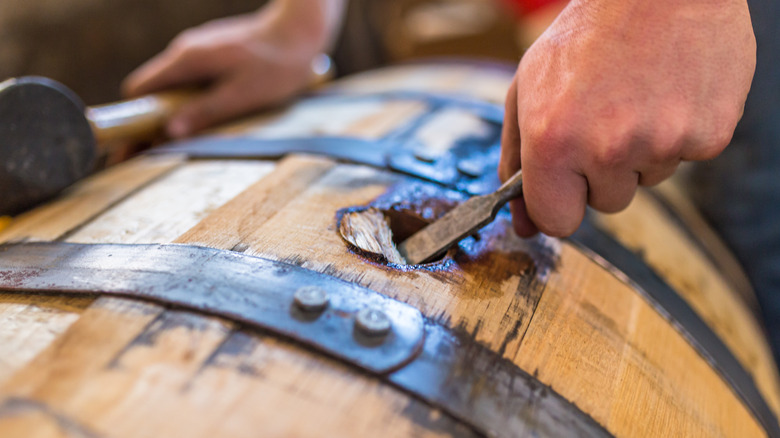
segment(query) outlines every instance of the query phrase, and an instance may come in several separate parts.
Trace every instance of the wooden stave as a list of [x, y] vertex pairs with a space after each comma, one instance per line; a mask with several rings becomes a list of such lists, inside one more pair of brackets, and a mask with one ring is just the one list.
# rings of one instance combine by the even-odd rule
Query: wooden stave
[[[555, 384], [552, 386], [556, 387], [557, 384], [558, 383], [553, 380], [549, 380], [551, 381], [545, 382], [549, 384]], [[526, 363], [525, 366], [529, 368], [528, 370], [529, 372], [531, 371], [530, 368], [531, 366]], [[565, 251], [572, 251], [568, 249], [568, 246], [564, 245]], [[522, 362], [522, 360], [519, 361]], [[506, 353], [505, 351], [504, 353]], [[518, 358], [514, 358], [516, 359]], [[519, 360], [515, 360], [517, 361]], [[543, 377], [544, 379], [544, 376]]]

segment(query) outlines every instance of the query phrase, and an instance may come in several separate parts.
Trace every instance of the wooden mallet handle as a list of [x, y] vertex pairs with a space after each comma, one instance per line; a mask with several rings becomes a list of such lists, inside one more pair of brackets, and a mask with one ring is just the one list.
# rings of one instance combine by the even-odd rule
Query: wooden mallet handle
[[152, 139], [158, 135], [172, 115], [183, 105], [199, 94], [197, 90], [175, 90], [152, 94], [128, 100], [107, 104], [89, 107], [86, 111], [86, 116], [91, 125], [99, 147], [119, 141], [140, 141]]

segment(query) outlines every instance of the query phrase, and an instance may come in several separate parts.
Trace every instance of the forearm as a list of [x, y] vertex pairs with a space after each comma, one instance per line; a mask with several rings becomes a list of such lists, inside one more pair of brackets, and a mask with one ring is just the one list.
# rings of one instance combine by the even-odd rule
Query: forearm
[[662, 26], [670, 28], [669, 17], [675, 16], [681, 18], [687, 15], [690, 19], [695, 21], [705, 17], [710, 20], [725, 21], [733, 21], [738, 18], [733, 15], [747, 11], [747, 0], [569, 0], [567, 8], [570, 12], [576, 11], [576, 15], [585, 18], [588, 24], [606, 25], [615, 28], [624, 28], [629, 24], [636, 28]]

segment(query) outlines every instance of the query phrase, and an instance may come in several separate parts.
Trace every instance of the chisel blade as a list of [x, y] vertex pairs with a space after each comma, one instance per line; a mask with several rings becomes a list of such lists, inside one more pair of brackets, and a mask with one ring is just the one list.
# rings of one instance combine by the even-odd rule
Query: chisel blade
[[522, 171], [518, 171], [495, 192], [487, 195], [473, 197], [458, 206], [439, 219], [425, 227], [398, 245], [398, 251], [409, 264], [420, 264], [431, 260], [442, 254], [461, 240], [477, 231], [492, 221], [501, 207], [508, 201], [521, 195], [522, 191]]

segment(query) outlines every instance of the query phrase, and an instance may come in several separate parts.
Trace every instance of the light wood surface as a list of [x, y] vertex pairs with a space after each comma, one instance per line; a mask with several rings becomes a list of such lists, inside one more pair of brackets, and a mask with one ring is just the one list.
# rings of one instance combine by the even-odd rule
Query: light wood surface
[[758, 302], [749, 279], [736, 257], [703, 216], [698, 210], [692, 200], [686, 195], [684, 174], [686, 170], [684, 169], [673, 177], [652, 188], [652, 193], [664, 202], [667, 208], [685, 227], [699, 243], [703, 252], [714, 261], [714, 265], [728, 283], [734, 287], [749, 307], [758, 313]]
[[[57, 200], [16, 218], [4, 232], [0, 233], [0, 242], [58, 240], [88, 222], [103, 211], [151, 182], [184, 163], [184, 157], [166, 156], [162, 157], [145, 157], [129, 161], [78, 183]], [[92, 300], [79, 298], [55, 297], [42, 297], [26, 298], [4, 293], [0, 297], [0, 335], [3, 341], [0, 345], [0, 383], [21, 368], [49, 345], [73, 323]]]
[[159, 157], [145, 157], [133, 160], [81, 181], [65, 192], [59, 199], [31, 211], [19, 217], [4, 231], [0, 235], [0, 243], [15, 241], [40, 241], [55, 240], [81, 226], [113, 204], [120, 201], [135, 191], [186, 161], [182, 156], [161, 156]]
[[764, 436], [763, 431], [720, 377], [660, 315], [629, 287], [604, 270], [588, 269], [593, 263], [568, 244], [562, 253], [560, 264], [562, 268], [551, 276], [522, 345], [513, 360], [582, 408], [617, 436]]
[[691, 243], [683, 231], [672, 224], [665, 212], [647, 192], [639, 191], [629, 209], [614, 215], [599, 215], [598, 222], [629, 248], [641, 254], [643, 259], [668, 281], [727, 345], [744, 367], [752, 376], [761, 392], [775, 412], [780, 412], [780, 385], [770, 349], [766, 343], [758, 341], [763, 338], [763, 330], [751, 310], [697, 246]]
[[66, 241], [78, 243], [157, 243], [170, 241], [196, 224], [214, 210], [243, 191], [247, 187], [264, 176], [274, 168], [274, 163], [258, 161], [225, 161], [197, 162], [188, 163], [168, 174], [152, 187], [137, 192], [130, 198], [116, 205], [112, 208], [67, 237]]
[[[310, 156], [289, 156], [277, 162], [185, 161], [181, 157], [141, 158], [98, 175], [56, 201], [15, 220], [0, 241], [33, 240], [132, 243], [189, 243], [285, 261], [359, 284], [413, 305], [431, 319], [466, 334], [518, 365], [566, 398], [616, 436], [766, 436], [762, 429], [727, 383], [638, 292], [567, 243], [542, 236], [527, 241], [514, 236], [506, 216], [501, 217], [438, 269], [401, 271], [363, 258], [349, 248], [337, 231], [337, 212], [343, 208], [365, 206], [391, 193], [440, 193], [409, 188], [433, 186], [392, 172]], [[0, 437], [55, 436], [79, 433], [110, 437], [185, 436], [468, 436], [470, 431], [451, 418], [378, 379], [293, 344], [214, 318], [127, 300], [1, 295], [0, 303], [0, 365]], [[623, 219], [606, 218], [601, 223], [630, 248], [643, 248], [646, 260], [670, 282], [735, 353], [770, 401], [778, 376], [750, 311], [723, 312], [741, 301], [659, 209], [641, 195]], [[408, 66], [351, 79], [338, 86], [362, 92], [377, 87], [430, 86], [447, 69]], [[487, 81], [498, 73], [459, 65], [434, 88], [474, 92], [473, 80]], [[338, 135], [382, 135], [395, 127], [378, 114], [344, 126]], [[254, 136], [284, 119], [284, 114], [226, 129], [249, 129]], [[407, 103], [389, 108], [387, 117], [399, 124], [407, 122], [404, 111], [419, 112], [419, 106]], [[498, 100], [497, 91], [478, 91]]]
[[[280, 341], [258, 338], [219, 320], [180, 312], [165, 311], [163, 307], [101, 297], [55, 342], [9, 382], [2, 391], [16, 400], [29, 400], [59, 413], [88, 431], [113, 436], [214, 436], [255, 436], [259, 427], [269, 436], [319, 436], [323, 433], [387, 436], [439, 436], [401, 413], [418, 411], [425, 419], [429, 409], [379, 382], [354, 374], [351, 370]], [[171, 182], [202, 174], [205, 167], [221, 178], [236, 173], [222, 162], [198, 163], [194, 171], [185, 167], [159, 183], [160, 191], [147, 190], [130, 199], [116, 209], [132, 205], [135, 212], [129, 223], [156, 223], [155, 219], [169, 214], [180, 218], [199, 214], [197, 207], [183, 212], [178, 205], [159, 210], [148, 208], [151, 196], [158, 195], [158, 207], [169, 198]], [[295, 188], [268, 191], [306, 169], [315, 175], [332, 166], [327, 160], [303, 157], [286, 160], [265, 180], [272, 185], [262, 187], [281, 204], [295, 196]], [[171, 226], [155, 230], [152, 235], [160, 242], [201, 243], [227, 242], [202, 225], [176, 240]], [[105, 213], [68, 240], [86, 242], [104, 237], [105, 226], [116, 225], [116, 216]], [[5, 421], [0, 415], [0, 432], [22, 436], [39, 429], [38, 419]], [[109, 239], [115, 243], [147, 241], [149, 230], [129, 225]], [[334, 407], [325, 402], [335, 390], [347, 392], [338, 405], [351, 416], [330, 416]], [[234, 199], [232, 205], [257, 195], [257, 184]], [[246, 208], [236, 217], [228, 204], [219, 211], [231, 217], [259, 219], [256, 215], [246, 216]], [[467, 431], [448, 418], [438, 419], [453, 429]], [[257, 204], [272, 214], [274, 202]], [[303, 408], [311, 421], [296, 421]], [[199, 193], [190, 193], [184, 204], [194, 201]], [[198, 179], [207, 188], [209, 180]], [[140, 221], [144, 211], [148, 219]]]

